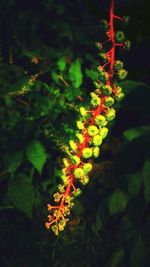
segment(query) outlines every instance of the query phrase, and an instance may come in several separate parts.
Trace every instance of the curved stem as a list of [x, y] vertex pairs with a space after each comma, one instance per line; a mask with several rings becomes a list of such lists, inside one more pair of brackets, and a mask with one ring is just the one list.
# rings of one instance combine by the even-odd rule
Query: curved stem
[[110, 14], [110, 32], [112, 47], [110, 54], [110, 68], [109, 72], [110, 74], [110, 78], [112, 77], [114, 64], [115, 58], [115, 45], [114, 30], [114, 0], [111, 1]]

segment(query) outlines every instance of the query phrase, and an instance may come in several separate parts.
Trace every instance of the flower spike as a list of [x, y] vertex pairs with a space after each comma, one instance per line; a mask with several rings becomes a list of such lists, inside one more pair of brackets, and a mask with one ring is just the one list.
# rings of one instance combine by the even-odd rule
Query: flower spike
[[123, 46], [129, 47], [130, 42], [125, 40], [125, 36], [123, 32], [114, 30], [114, 20], [123, 23], [127, 21], [126, 17], [121, 18], [114, 14], [114, 0], [111, 0], [110, 15], [109, 22], [103, 20], [103, 24], [108, 40], [103, 42], [97, 42], [96, 45], [100, 51], [107, 41], [109, 42], [111, 47], [109, 51], [104, 52], [99, 55], [106, 64], [98, 66], [98, 80], [94, 81], [95, 91], [90, 93], [91, 98], [89, 106], [87, 109], [83, 106], [79, 108], [79, 118], [76, 123], [78, 131], [77, 131], [75, 140], [70, 140], [67, 155], [63, 160], [63, 170], [62, 168], [61, 183], [58, 187], [58, 191], [53, 195], [55, 205], [47, 204], [47, 209], [49, 213], [45, 227], [52, 230], [57, 235], [64, 230], [70, 214], [70, 211], [73, 207], [75, 197], [79, 196], [82, 192], [80, 186], [86, 185], [89, 181], [90, 172], [92, 171], [92, 164], [88, 160], [92, 157], [96, 158], [99, 157], [101, 144], [108, 133], [109, 125], [116, 115], [115, 103], [121, 100], [124, 96], [122, 88], [116, 84], [116, 80], [122, 80], [126, 78], [127, 72], [124, 68], [123, 62], [118, 59], [115, 59], [116, 53], [116, 48]]

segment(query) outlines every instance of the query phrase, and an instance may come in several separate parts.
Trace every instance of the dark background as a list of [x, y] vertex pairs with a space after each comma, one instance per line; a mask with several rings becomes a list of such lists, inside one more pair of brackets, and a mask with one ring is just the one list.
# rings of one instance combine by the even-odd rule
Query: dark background
[[[116, 57], [124, 61], [125, 67], [128, 71], [128, 76], [126, 81], [120, 83], [125, 93], [125, 98], [117, 108], [118, 112], [117, 116], [111, 127], [109, 136], [103, 144], [101, 156], [93, 162], [93, 169], [90, 183], [84, 188], [82, 196], [77, 199], [68, 225], [63, 233], [57, 237], [43, 228], [47, 216], [46, 203], [52, 200], [52, 196], [57, 190], [64, 152], [69, 139], [74, 138], [78, 106], [88, 106], [89, 92], [93, 90], [93, 82], [96, 74], [95, 70], [99, 62], [98, 53], [94, 42], [105, 40], [100, 20], [109, 18], [109, 11], [110, 1], [99, 0], [77, 0], [73, 1], [61, 0], [22, 1], [14, 0], [0, 1], [0, 122], [1, 126], [0, 135], [1, 158], [0, 163], [0, 267], [45, 267], [50, 266], [71, 267], [129, 267], [137, 267], [150, 266], [150, 203], [150, 127], [149, 123], [150, 111], [150, 76], [149, 53], [150, 41], [149, 0], [115, 0], [115, 6], [116, 14], [120, 16], [129, 15], [130, 23], [124, 28], [117, 22], [115, 27], [123, 30], [132, 44], [129, 52], [118, 49]], [[75, 68], [73, 80], [70, 74], [70, 67]], [[38, 74], [34, 83], [29, 80]], [[83, 97], [84, 101], [80, 101], [77, 96]]]

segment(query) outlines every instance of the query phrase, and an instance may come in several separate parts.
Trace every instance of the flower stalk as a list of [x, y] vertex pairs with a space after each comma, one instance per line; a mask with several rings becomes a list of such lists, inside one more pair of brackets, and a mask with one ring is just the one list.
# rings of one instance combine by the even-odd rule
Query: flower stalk
[[[125, 47], [125, 37], [122, 31], [115, 32], [114, 25], [114, 20], [118, 20], [118, 22], [123, 22], [122, 18], [114, 14], [114, 0], [112, 0], [111, 3], [110, 10], [109, 23], [105, 22], [106, 35], [108, 39], [102, 43], [97, 43], [96, 45], [101, 52], [102, 58], [105, 62], [103, 65], [99, 65], [97, 69], [99, 75], [98, 80], [94, 82], [96, 89], [90, 93], [91, 98], [89, 108], [80, 107], [79, 112], [80, 113], [79, 118], [76, 124], [77, 128], [76, 139], [69, 141], [69, 145], [67, 157], [63, 159], [63, 166], [61, 178], [62, 182], [58, 186], [58, 192], [54, 194], [54, 199], [55, 205], [47, 204], [47, 209], [49, 213], [45, 227], [52, 230], [57, 235], [65, 228], [71, 210], [74, 204], [74, 198], [78, 196], [82, 193], [81, 187], [85, 185], [89, 182], [89, 174], [92, 169], [92, 164], [87, 161], [92, 157], [98, 158], [101, 150], [101, 146], [108, 133], [109, 123], [116, 117], [115, 103], [121, 100], [124, 96], [122, 88], [117, 85], [117, 81], [126, 78], [127, 72], [123, 67], [123, 62], [115, 59], [116, 47]], [[109, 51], [105, 51], [105, 45], [107, 41], [111, 45]]]

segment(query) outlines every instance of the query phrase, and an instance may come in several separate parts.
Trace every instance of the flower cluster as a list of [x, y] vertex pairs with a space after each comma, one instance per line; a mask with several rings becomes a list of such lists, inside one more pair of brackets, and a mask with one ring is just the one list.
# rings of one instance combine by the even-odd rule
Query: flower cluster
[[32, 75], [31, 75], [29, 79], [23, 87], [18, 91], [14, 91], [9, 93], [9, 95], [14, 96], [19, 95], [17, 96], [22, 96], [31, 91], [32, 86], [34, 85], [39, 75], [39, 73], [36, 74]]
[[92, 169], [92, 164], [87, 161], [92, 157], [98, 158], [101, 150], [101, 146], [108, 133], [109, 124], [116, 117], [115, 103], [121, 100], [124, 96], [122, 88], [116, 84], [117, 79], [122, 80], [126, 78], [127, 72], [124, 68], [124, 64], [119, 60], [115, 60], [115, 50], [117, 46], [125, 46], [125, 35], [121, 31], [114, 33], [114, 19], [125, 21], [125, 18], [122, 19], [114, 14], [114, 1], [112, 1], [110, 12], [110, 20], [108, 24], [105, 22], [104, 28], [106, 31], [107, 41], [110, 42], [111, 48], [109, 51], [105, 51], [103, 47], [103, 43], [96, 43], [97, 46], [101, 51], [100, 55], [104, 61], [104, 65], [100, 65], [97, 69], [98, 73], [98, 80], [94, 82], [95, 90], [90, 93], [90, 100], [89, 109], [83, 106], [79, 108], [79, 118], [76, 123], [77, 127], [76, 135], [76, 139], [69, 141], [68, 153], [67, 157], [63, 159], [63, 164], [64, 166], [61, 172], [61, 182], [58, 186], [58, 192], [54, 194], [54, 200], [56, 204], [52, 206], [48, 203], [47, 208], [50, 214], [45, 225], [47, 229], [51, 228], [55, 235], [58, 235], [60, 231], [63, 231], [67, 221], [70, 211], [74, 204], [74, 198], [80, 195], [82, 192], [80, 188], [82, 185], [86, 185], [89, 181], [89, 175]]

